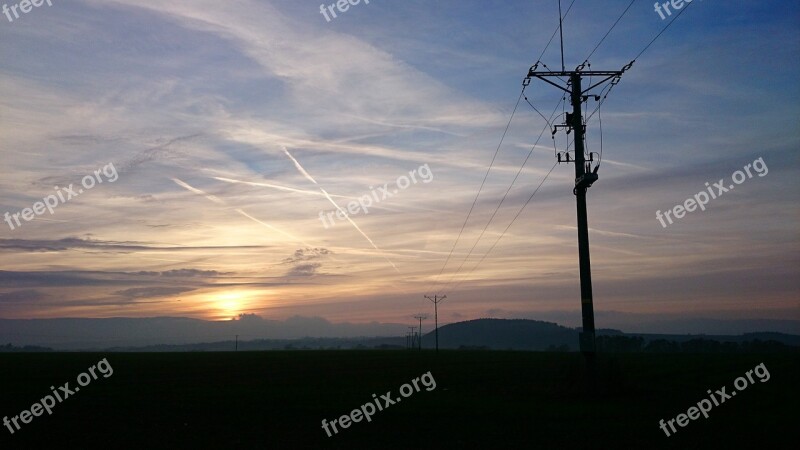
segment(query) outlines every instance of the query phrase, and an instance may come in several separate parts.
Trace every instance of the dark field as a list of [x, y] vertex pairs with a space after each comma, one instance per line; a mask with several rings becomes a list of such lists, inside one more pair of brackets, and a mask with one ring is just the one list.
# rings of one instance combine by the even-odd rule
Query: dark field
[[[584, 393], [584, 364], [581, 354], [563, 353], [445, 351], [439, 354], [398, 351], [268, 352], [143, 354], [121, 353], [91, 354], [82, 353], [0, 354], [0, 415], [13, 417], [68, 381], [73, 389], [78, 375], [105, 357], [113, 368], [113, 376], [96, 380], [55, 407], [51, 416], [36, 417], [12, 435], [5, 426], [0, 433], [0, 449], [115, 448], [252, 448], [256, 449], [287, 448], [529, 448], [683, 448], [789, 448], [796, 439], [800, 361], [792, 354], [741, 355], [631, 354], [607, 355], [600, 358], [600, 393], [590, 397]], [[772, 377], [764, 383], [759, 381], [710, 411], [708, 420], [701, 416], [668, 438], [658, 426], [659, 419], [672, 419], [725, 385], [730, 394], [734, 380], [763, 361]], [[322, 418], [332, 421], [391, 389], [393, 398], [399, 397], [399, 386], [431, 370], [437, 388], [429, 392], [424, 389], [372, 416], [372, 422], [356, 422], [329, 439], [321, 426]]]

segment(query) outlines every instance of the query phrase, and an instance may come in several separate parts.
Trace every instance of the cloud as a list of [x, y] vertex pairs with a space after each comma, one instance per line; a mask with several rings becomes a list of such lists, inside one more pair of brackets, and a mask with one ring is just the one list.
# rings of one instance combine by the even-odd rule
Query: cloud
[[[312, 4], [271, 0], [191, 0], [83, 0], [48, 12], [25, 26], [4, 27], [0, 54], [13, 54], [0, 67], [1, 213], [30, 207], [60, 186], [112, 161], [122, 176], [32, 221], [0, 238], [0, 285], [11, 300], [37, 289], [62, 308], [15, 306], [14, 317], [73, 315], [181, 315], [220, 317], [198, 292], [177, 307], [145, 307], [112, 292], [147, 295], [147, 289], [249, 290], [274, 292], [254, 297], [249, 313], [326, 315], [336, 320], [406, 320], [408, 305], [397, 293], [417, 287], [443, 270], [446, 281], [458, 266], [441, 267], [449, 253], [458, 262], [481, 232], [544, 123], [526, 106], [515, 115], [469, 221], [465, 221], [531, 62], [531, 42], [546, 43], [553, 29], [551, 17], [515, 2], [496, 2], [488, 9], [479, 2], [386, 2], [352, 12], [342, 23], [327, 24]], [[660, 312], [758, 308], [754, 315], [797, 304], [799, 272], [796, 223], [797, 109], [777, 87], [798, 74], [796, 16], [752, 2], [740, 8], [691, 13], [698, 26], [667, 33], [626, 76], [602, 109], [607, 150], [589, 202], [595, 291], [599, 306], [626, 311]], [[478, 269], [471, 268], [527, 198], [553, 160], [553, 149], [541, 142], [460, 274], [459, 311], [464, 317], [575, 304], [578, 275], [571, 168], [561, 166]], [[316, 215], [342, 199], [356, 199], [423, 162], [435, 167], [437, 183], [403, 191], [355, 219], [403, 272], [392, 272], [352, 225], [322, 230]], [[668, 208], [762, 155], [771, 169], [767, 177], [754, 179], [664, 230], [654, 212]], [[628, 17], [615, 31], [592, 64], [618, 69], [658, 31]], [[588, 2], [568, 19], [595, 42], [597, 18], [615, 19], [600, 2]], [[548, 112], [562, 96], [553, 87], [534, 82], [525, 90], [533, 104]], [[764, 54], [782, 62], [755, 79], [746, 61]], [[597, 115], [588, 123], [587, 150], [600, 151]], [[759, 19], [772, 35], [733, 19], [742, 14]], [[729, 75], [722, 82], [713, 73], [723, 66]], [[543, 60], [558, 57], [553, 46]]]
[[204, 271], [193, 269], [178, 269], [162, 272], [141, 271], [137, 272], [79, 271], [0, 271], [0, 286], [17, 287], [23, 286], [32, 287], [75, 287], [98, 286], [115, 286], [128, 285], [146, 282], [159, 282], [163, 284], [173, 283], [177, 280], [188, 278], [197, 279], [196, 283], [197, 287], [207, 286], [202, 279], [221, 277], [230, 274], [213, 271]]
[[296, 250], [293, 256], [283, 260], [284, 263], [294, 263], [300, 261], [308, 261], [321, 258], [321, 257], [330, 255], [333, 253], [329, 250], [324, 248], [306, 248]]
[[9, 304], [23, 303], [36, 302], [47, 298], [47, 295], [39, 291], [31, 289], [27, 289], [25, 290], [20, 290], [3, 293], [0, 293], [0, 304], [4, 303]]
[[130, 252], [155, 250], [160, 251], [182, 251], [233, 248], [246, 249], [253, 249], [264, 248], [264, 246], [247, 245], [241, 246], [172, 246], [143, 243], [86, 239], [70, 237], [55, 240], [37, 239], [0, 239], [0, 251], [56, 252], [77, 249], [86, 249], [102, 251], [109, 251]]
[[294, 267], [287, 272], [287, 276], [292, 277], [309, 277], [315, 275], [317, 270], [322, 267], [322, 263], [308, 263], [306, 264], [301, 264]]
[[285, 274], [289, 277], [308, 277], [316, 275], [319, 268], [322, 267], [322, 263], [310, 263], [308, 262], [332, 255], [334, 253], [325, 248], [305, 248], [296, 250], [292, 256], [283, 260], [282, 264], [294, 264], [296, 265]]
[[216, 277], [227, 273], [224, 273], [212, 270], [183, 269], [168, 270], [170, 271], [160, 272], [161, 276], [170, 277]]
[[114, 292], [114, 295], [116, 295], [131, 299], [143, 299], [161, 297], [177, 295], [183, 293], [192, 291], [196, 288], [172, 287], [145, 287], [143, 288], [132, 288]]

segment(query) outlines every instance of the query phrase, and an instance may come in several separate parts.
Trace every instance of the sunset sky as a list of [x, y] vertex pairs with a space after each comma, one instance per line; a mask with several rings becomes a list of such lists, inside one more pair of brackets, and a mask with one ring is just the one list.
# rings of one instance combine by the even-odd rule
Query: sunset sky
[[[318, 2], [306, 0], [82, 0], [53, 0], [12, 21], [0, 15], [0, 214], [15, 214], [68, 186], [96, 173], [103, 182], [12, 230], [5, 220], [0, 225], [0, 318], [181, 316], [221, 321], [246, 312], [273, 319], [315, 315], [336, 322], [410, 322], [414, 313], [433, 311], [422, 295], [445, 294], [440, 323], [483, 317], [557, 319], [566, 326], [581, 324], [573, 165], [559, 164], [492, 252], [473, 270], [556, 162], [549, 130], [543, 135], [501, 208], [461, 270], [456, 273], [546, 124], [524, 100], [520, 103], [479, 199], [442, 276], [438, 276], [458, 236], [517, 101], [524, 77], [558, 26], [557, 1], [414, 0], [362, 2], [327, 22]], [[696, 2], [635, 62], [588, 125], [587, 148], [599, 153], [602, 117], [603, 155], [598, 181], [588, 194], [595, 305], [601, 329], [605, 313], [638, 317], [800, 320], [800, 171], [800, 87], [800, 5], [795, 1]], [[647, 1], [637, 1], [590, 59], [592, 70], [621, 70], [666, 24]], [[577, 0], [564, 23], [564, 48], [567, 71], [582, 62], [630, 2]], [[655, 217], [724, 178], [727, 186], [733, 173], [760, 158], [768, 169], [665, 228]], [[524, 94], [546, 116], [556, 109], [562, 95], [553, 87], [535, 79]], [[326, 228], [319, 216], [368, 195], [374, 205]], [[558, 35], [541, 59], [552, 69], [561, 68]], [[414, 170], [417, 182], [400, 189], [395, 182]], [[554, 142], [562, 152], [567, 144], [562, 131]]]

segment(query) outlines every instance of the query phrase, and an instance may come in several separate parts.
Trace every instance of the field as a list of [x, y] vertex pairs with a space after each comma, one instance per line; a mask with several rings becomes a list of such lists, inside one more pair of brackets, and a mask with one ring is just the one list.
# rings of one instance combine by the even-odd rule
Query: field
[[[0, 433], [0, 448], [140, 448], [287, 449], [296, 448], [543, 448], [785, 448], [793, 439], [797, 413], [800, 360], [792, 354], [739, 355], [633, 354], [604, 355], [599, 359], [600, 379], [596, 394], [587, 395], [583, 359], [577, 353], [491, 352], [442, 351], [438, 356], [432, 352], [382, 351], [284, 351], [278, 352], [198, 353], [78, 353], [0, 354], [0, 416], [14, 417], [66, 382], [74, 389], [78, 375], [105, 357], [113, 370], [113, 375], [96, 379], [46, 413], [11, 434], [5, 426]], [[700, 416], [668, 438], [658, 425], [660, 419], [671, 420], [725, 385], [730, 393], [735, 379], [763, 362], [771, 375], [766, 383], [758, 380], [709, 412], [708, 420]], [[422, 389], [390, 407], [329, 437], [321, 426], [322, 419], [332, 421], [391, 390], [391, 398], [399, 397], [400, 386], [430, 371], [437, 388]]]

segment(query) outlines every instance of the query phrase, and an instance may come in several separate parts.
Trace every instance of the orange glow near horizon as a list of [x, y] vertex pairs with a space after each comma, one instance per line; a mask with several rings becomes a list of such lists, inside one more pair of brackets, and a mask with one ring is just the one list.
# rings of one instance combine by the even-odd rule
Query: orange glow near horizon
[[232, 320], [241, 314], [250, 312], [255, 309], [259, 309], [270, 303], [269, 298], [274, 295], [274, 291], [268, 290], [234, 289], [236, 290], [228, 290], [207, 292], [202, 294], [197, 298], [200, 304], [206, 304], [206, 308], [203, 315], [209, 320]]
[[246, 294], [239, 292], [231, 292], [216, 296], [215, 302], [219, 310], [223, 311], [224, 315], [231, 318], [236, 316], [241, 312], [243, 300], [246, 298]]

